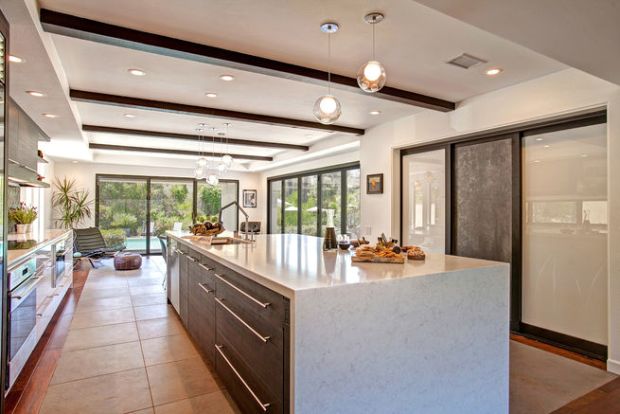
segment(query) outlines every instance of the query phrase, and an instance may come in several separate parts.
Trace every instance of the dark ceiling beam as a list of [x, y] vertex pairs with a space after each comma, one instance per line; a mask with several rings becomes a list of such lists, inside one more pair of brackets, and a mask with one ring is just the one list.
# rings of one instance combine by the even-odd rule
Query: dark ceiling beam
[[[210, 141], [209, 137], [187, 134], [173, 133], [133, 129], [88, 125], [82, 125], [82, 130], [86, 132], [90, 132], [114, 134], [138, 136], [143, 136], [172, 139], [196, 141]], [[223, 136], [217, 136], [217, 141], [225, 141], [228, 145], [249, 146], [265, 148], [276, 148], [294, 150], [309, 151], [309, 146], [284, 143], [272, 142], [244, 139], [231, 138]]]
[[[225, 153], [201, 152], [197, 151], [169, 149], [148, 147], [137, 147], [131, 146], [113, 145], [93, 143], [89, 143], [89, 149], [101, 150], [120, 151], [141, 152], [154, 153], [197, 156], [216, 157], [222, 157]], [[234, 154], [230, 154], [235, 159], [266, 161], [273, 161], [273, 157], [269, 156], [246, 155], [240, 154]]]
[[235, 111], [161, 101], [105, 94], [94, 92], [76, 90], [70, 89], [70, 96], [72, 100], [83, 102], [109, 105], [137, 109], [205, 116], [225, 119], [228, 120], [237, 120], [271, 125], [298, 128], [337, 132], [356, 135], [364, 135], [364, 129], [355, 128], [335, 125], [325, 125], [317, 122]]
[[[75, 38], [183, 59], [236, 69], [286, 79], [321, 85], [327, 85], [327, 72], [315, 69], [192, 42], [118, 26], [45, 9], [41, 9], [40, 18], [43, 28], [48, 32]], [[376, 93], [368, 94], [359, 88], [356, 79], [332, 73], [331, 81], [334, 88], [367, 96], [444, 112], [455, 110], [455, 103], [430, 96], [386, 86]]]

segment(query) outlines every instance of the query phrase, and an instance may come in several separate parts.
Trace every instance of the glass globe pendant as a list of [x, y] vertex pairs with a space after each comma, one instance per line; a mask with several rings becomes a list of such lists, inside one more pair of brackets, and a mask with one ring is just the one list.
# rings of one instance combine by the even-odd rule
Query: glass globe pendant
[[319, 97], [316, 101], [313, 108], [313, 113], [318, 121], [324, 124], [332, 124], [338, 120], [341, 114], [341, 105], [335, 96], [329, 94]]
[[204, 166], [197, 165], [194, 171], [194, 175], [196, 179], [204, 179], [205, 177], [205, 170]]
[[214, 173], [210, 173], [206, 178], [207, 185], [208, 184], [212, 186], [217, 186], [219, 182], [219, 178]]
[[233, 160], [232, 156], [228, 154], [224, 154], [222, 158], [222, 162], [226, 167], [226, 169], [230, 168], [232, 166]]
[[339, 27], [337, 23], [329, 22], [321, 24], [321, 32], [328, 34], [328, 89], [327, 94], [320, 97], [316, 100], [313, 109], [313, 113], [316, 119], [323, 124], [333, 124], [338, 120], [341, 114], [341, 104], [335, 96], [331, 94], [331, 73], [329, 65], [331, 56], [331, 34], [338, 32]]
[[371, 24], [373, 29], [372, 46], [372, 59], [360, 67], [357, 73], [357, 81], [360, 88], [364, 91], [370, 93], [376, 92], [383, 88], [386, 82], [387, 75], [384, 67], [380, 62], [375, 59], [375, 25], [384, 19], [384, 15], [380, 13], [368, 13], [364, 18], [367, 23]]

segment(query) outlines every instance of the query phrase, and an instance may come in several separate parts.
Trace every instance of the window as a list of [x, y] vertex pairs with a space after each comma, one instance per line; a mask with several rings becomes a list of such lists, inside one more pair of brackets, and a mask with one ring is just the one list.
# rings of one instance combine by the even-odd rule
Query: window
[[295, 233], [318, 236], [323, 234], [329, 220], [333, 220], [337, 233], [359, 234], [360, 220], [360, 170], [358, 164], [331, 168], [327, 170], [303, 172], [295, 175], [268, 180], [269, 202], [268, 228], [270, 233]]
[[[238, 200], [239, 184], [237, 180], [221, 180], [217, 187], [208, 186], [204, 181], [198, 181], [191, 178], [96, 175], [96, 195], [95, 216], [96, 224], [101, 230], [108, 245], [112, 247], [125, 244], [127, 250], [149, 254], [161, 252], [161, 246], [157, 236], [161, 235], [177, 226], [184, 230], [188, 229], [196, 217], [205, 215], [216, 216], [223, 205]], [[232, 207], [224, 212], [222, 220], [226, 229], [233, 231], [238, 229], [238, 210]]]
[[402, 160], [403, 188], [403, 245], [419, 245], [430, 252], [445, 252], [445, 172], [446, 166], [444, 149], [437, 150], [413, 153], [404, 155]]

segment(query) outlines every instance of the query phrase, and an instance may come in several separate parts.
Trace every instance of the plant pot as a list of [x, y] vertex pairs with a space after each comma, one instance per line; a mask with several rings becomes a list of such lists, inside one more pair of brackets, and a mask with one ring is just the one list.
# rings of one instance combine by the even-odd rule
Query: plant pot
[[32, 231], [32, 223], [28, 223], [30, 224], [26, 224], [26, 231], [27, 233], [31, 233]]
[[25, 224], [16, 224], [16, 233], [19, 234], [23, 234], [27, 233], [27, 225]]

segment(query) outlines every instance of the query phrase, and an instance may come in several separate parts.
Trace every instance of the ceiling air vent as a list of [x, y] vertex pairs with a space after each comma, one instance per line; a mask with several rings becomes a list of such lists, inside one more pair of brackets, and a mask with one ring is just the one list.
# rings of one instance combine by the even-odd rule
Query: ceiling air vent
[[471, 67], [481, 63], [486, 63], [487, 61], [468, 54], [464, 53], [459, 56], [447, 62], [448, 63], [465, 69], [469, 69]]

